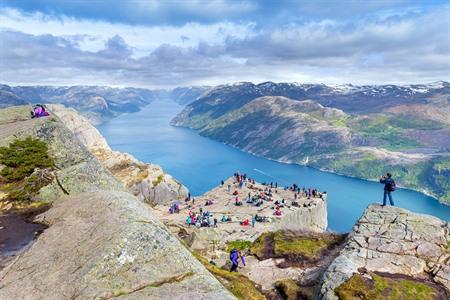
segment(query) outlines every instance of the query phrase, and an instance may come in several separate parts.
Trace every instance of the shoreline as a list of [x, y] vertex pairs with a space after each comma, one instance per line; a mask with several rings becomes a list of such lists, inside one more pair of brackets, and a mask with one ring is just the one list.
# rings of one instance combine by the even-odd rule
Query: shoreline
[[[217, 142], [235, 149], [247, 154], [250, 154], [256, 157], [261, 158], [280, 163], [284, 164], [301, 166], [328, 173], [349, 178], [354, 179], [362, 180], [370, 182], [377, 182], [377, 180], [373, 179], [362, 178], [360, 177], [343, 174], [338, 172], [326, 169], [319, 168], [305, 164], [295, 162], [286, 160], [279, 160], [267, 157], [248, 151], [242, 149], [233, 145], [229, 144], [225, 142], [216, 140], [202, 134], [197, 130], [193, 128], [187, 126], [175, 125], [170, 121], [170, 125], [175, 127], [188, 129], [192, 130], [202, 137], [207, 138], [213, 141]], [[423, 189], [416, 189], [408, 187], [401, 185], [396, 186], [401, 189], [406, 190], [417, 192], [427, 196], [434, 199], [440, 204], [447, 206], [450, 206], [450, 203], [442, 201], [435, 195], [428, 191]]]

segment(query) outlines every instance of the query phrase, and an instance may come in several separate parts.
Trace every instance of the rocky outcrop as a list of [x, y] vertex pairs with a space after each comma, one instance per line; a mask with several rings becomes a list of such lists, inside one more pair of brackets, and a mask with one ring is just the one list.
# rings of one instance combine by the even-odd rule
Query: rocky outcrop
[[450, 290], [450, 228], [448, 223], [431, 216], [416, 214], [401, 208], [393, 207], [382, 207], [378, 205], [373, 205], [368, 207], [363, 215], [356, 224], [349, 238], [346, 246], [324, 274], [320, 295], [320, 299], [338, 299], [334, 290], [356, 273], [363, 272], [380, 272], [405, 275], [416, 278], [431, 276], [434, 282], [441, 284]]
[[35, 137], [47, 143], [50, 155], [53, 159], [55, 164], [54, 179], [51, 184], [41, 189], [39, 197], [41, 201], [51, 202], [65, 195], [99, 189], [117, 190], [118, 191], [123, 189], [121, 183], [112, 176], [88, 150], [85, 146], [84, 147], [67, 127], [52, 116], [46, 118], [34, 119], [29, 119], [29, 107], [23, 106], [18, 107], [12, 107], [0, 110], [0, 146], [5, 146], [15, 139], [24, 139], [29, 136]]
[[233, 298], [191, 255], [165, 228], [151, 213], [148, 207], [128, 193], [120, 192], [97, 191], [75, 195], [64, 200], [55, 202], [53, 208], [38, 217], [38, 221], [46, 224], [50, 227], [41, 235], [31, 249], [23, 254], [0, 274], [0, 299], [107, 299], [117, 297], [128, 299], [188, 299], [211, 297], [218, 299], [229, 299]]
[[90, 124], [88, 120], [79, 114], [75, 110], [59, 105], [49, 105], [49, 107], [74, 134], [116, 178], [120, 180], [129, 191], [140, 199], [152, 205], [161, 204], [167, 204], [173, 200], [184, 199], [188, 193], [187, 189], [170, 175], [164, 173], [161, 167], [157, 165], [144, 163], [139, 161], [129, 154], [111, 150], [103, 136], [99, 133], [97, 129]]
[[301, 224], [303, 230], [307, 229], [308, 231], [317, 232], [323, 232], [327, 230], [328, 223], [327, 220], [327, 199], [325, 193], [322, 198], [318, 198], [310, 199], [305, 203], [298, 209], [285, 215], [281, 220], [280, 224], [277, 224], [277, 228], [281, 230], [299, 230], [299, 224]]
[[210, 274], [154, 216], [150, 208], [125, 190], [122, 185], [59, 120], [53, 117], [29, 120], [27, 107], [15, 107], [0, 111], [0, 144], [5, 144], [14, 139], [29, 136], [41, 139], [48, 144], [50, 154], [54, 159], [57, 170], [54, 182], [41, 191], [41, 200], [52, 202], [52, 207], [36, 220], [49, 226], [37, 239], [31, 247], [20, 254], [0, 272], [0, 299], [107, 299], [121, 296], [125, 299], [190, 299], [194, 298], [235, 299], [232, 295]]

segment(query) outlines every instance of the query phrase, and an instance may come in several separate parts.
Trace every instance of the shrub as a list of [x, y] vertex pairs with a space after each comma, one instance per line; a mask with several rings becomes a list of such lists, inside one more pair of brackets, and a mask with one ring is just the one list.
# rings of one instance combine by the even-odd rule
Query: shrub
[[16, 140], [10, 143], [8, 147], [0, 147], [0, 164], [5, 166], [0, 172], [0, 178], [3, 183], [2, 188], [8, 195], [8, 200], [17, 201], [28, 201], [44, 186], [51, 182], [53, 177], [50, 171], [54, 165], [53, 159], [49, 155], [47, 145], [42, 141], [29, 137], [23, 140]]

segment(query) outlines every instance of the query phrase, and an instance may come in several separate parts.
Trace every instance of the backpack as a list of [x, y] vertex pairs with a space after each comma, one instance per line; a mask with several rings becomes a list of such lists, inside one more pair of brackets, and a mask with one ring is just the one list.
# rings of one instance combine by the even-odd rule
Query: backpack
[[388, 191], [392, 192], [396, 190], [396, 185], [394, 181], [394, 180], [391, 179], [387, 185], [387, 187]]

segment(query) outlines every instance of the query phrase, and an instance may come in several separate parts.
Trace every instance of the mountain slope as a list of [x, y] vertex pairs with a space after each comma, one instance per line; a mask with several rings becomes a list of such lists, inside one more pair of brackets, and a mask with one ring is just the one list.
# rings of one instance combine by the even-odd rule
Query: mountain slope
[[[331, 87], [320, 85], [275, 84], [271, 83], [256, 85], [249, 83], [241, 83], [213, 89], [185, 108], [171, 123], [177, 126], [185, 126], [199, 130], [201, 134], [261, 156], [286, 162], [300, 163], [326, 170], [360, 178], [376, 180], [382, 173], [393, 172], [400, 185], [429, 193], [444, 201], [450, 201], [450, 92], [448, 83], [436, 83], [428, 85], [415, 85], [406, 87], [388, 86], [345, 86]], [[292, 99], [281, 96], [258, 96], [264, 93], [269, 94], [286, 94], [298, 97], [309, 95], [316, 97], [309, 99]], [[357, 98], [361, 95], [368, 95], [365, 99]]]

